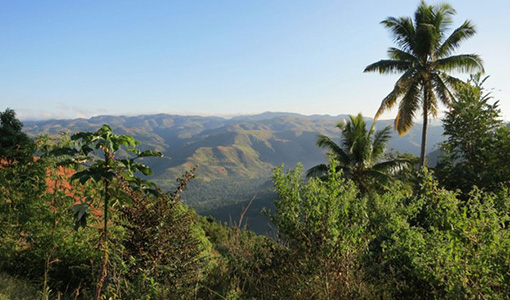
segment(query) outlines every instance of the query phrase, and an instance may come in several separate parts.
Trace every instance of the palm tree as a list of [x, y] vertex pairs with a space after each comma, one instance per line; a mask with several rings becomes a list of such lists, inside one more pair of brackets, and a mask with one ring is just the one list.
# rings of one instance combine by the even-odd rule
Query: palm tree
[[391, 109], [399, 99], [398, 113], [394, 123], [395, 129], [401, 135], [405, 134], [412, 126], [415, 113], [421, 108], [423, 112], [423, 125], [420, 160], [420, 166], [425, 166], [425, 156], [428, 116], [437, 117], [438, 99], [448, 107], [454, 97], [451, 90], [460, 80], [446, 73], [451, 71], [460, 72], [483, 71], [482, 61], [478, 55], [470, 54], [452, 55], [455, 49], [459, 47], [460, 43], [475, 34], [475, 28], [468, 19], [448, 36], [446, 34], [452, 22], [452, 17], [456, 12], [450, 5], [446, 4], [431, 6], [422, 1], [415, 13], [414, 20], [408, 17], [402, 17], [398, 18], [390, 17], [381, 22], [393, 35], [397, 48], [391, 47], [388, 51], [389, 59], [381, 60], [366, 67], [365, 72], [378, 72], [382, 74], [403, 73], [396, 83], [393, 90], [384, 98], [375, 116], [376, 120], [385, 111]]
[[[386, 144], [390, 137], [391, 126], [387, 126], [382, 130], [375, 132], [375, 121], [368, 130], [362, 115], [358, 113], [357, 117], [349, 116], [350, 120], [347, 122], [341, 122], [336, 125], [342, 132], [342, 140], [340, 145], [336, 144], [327, 136], [323, 135], [319, 135], [317, 139], [317, 145], [322, 148], [329, 149], [328, 156], [338, 163], [338, 167], [343, 171], [345, 175], [356, 183], [362, 192], [370, 191], [373, 187], [384, 188], [385, 184], [389, 182], [393, 175], [406, 168], [410, 162], [404, 159], [395, 159], [380, 161], [384, 153]], [[325, 164], [320, 164], [307, 170], [307, 177], [321, 177], [328, 173], [329, 166]]]

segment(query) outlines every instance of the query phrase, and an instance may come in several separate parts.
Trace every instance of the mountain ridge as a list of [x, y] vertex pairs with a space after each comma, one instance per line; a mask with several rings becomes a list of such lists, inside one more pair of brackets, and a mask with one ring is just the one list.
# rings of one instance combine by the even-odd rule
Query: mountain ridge
[[[255, 220], [254, 229], [261, 233], [267, 229], [267, 221], [260, 211], [260, 206], [271, 207], [274, 197], [270, 182], [271, 173], [274, 167], [284, 164], [286, 169], [293, 168], [300, 162], [306, 169], [326, 161], [326, 156], [323, 150], [316, 146], [316, 138], [318, 134], [329, 135], [335, 142], [340, 143], [341, 131], [334, 126], [349, 115], [327, 116], [308, 116], [292, 113], [267, 113], [227, 119], [219, 117], [197, 116], [187, 116], [163, 114], [131, 116], [99, 116], [87, 119], [51, 120], [25, 122], [24, 130], [31, 136], [42, 134], [56, 135], [60, 132], [95, 131], [104, 124], [109, 124], [116, 133], [131, 135], [141, 142], [141, 148], [160, 151], [165, 155], [161, 158], [148, 158], [144, 160], [153, 169], [154, 175], [151, 179], [165, 189], [172, 189], [176, 184], [175, 179], [197, 164], [196, 179], [189, 184], [187, 192], [183, 196], [183, 200], [202, 214], [211, 215], [222, 221], [228, 222], [231, 217], [237, 216], [241, 205], [257, 194], [257, 204], [249, 210], [247, 217]], [[417, 155], [420, 149], [421, 125], [417, 124], [403, 137], [392, 131], [392, 137], [388, 143], [388, 149]], [[442, 138], [442, 127], [431, 125], [429, 129], [429, 153]], [[377, 130], [393, 124], [393, 120], [377, 120], [376, 125]]]
[[[274, 112], [266, 112], [258, 115], [240, 116], [229, 119], [205, 116], [189, 116], [162, 114], [130, 116], [98, 116], [87, 119], [51, 120], [25, 122], [25, 131], [32, 136], [43, 134], [54, 135], [67, 130], [71, 132], [84, 131], [95, 131], [103, 124], [108, 124], [118, 133], [132, 135], [141, 142], [143, 147], [160, 151], [165, 155], [166, 159], [159, 163], [149, 160], [155, 170], [155, 180], [174, 177], [191, 165], [200, 164], [202, 168], [198, 178], [206, 181], [233, 176], [254, 177], [268, 176], [273, 167], [282, 163], [293, 166], [300, 161], [307, 168], [324, 161], [323, 151], [314, 145], [317, 134], [326, 134], [339, 141], [340, 131], [334, 126], [342, 120], [348, 118], [348, 115], [331, 116], [327, 115], [315, 115], [307, 116], [294, 113]], [[420, 126], [415, 126], [405, 137], [399, 137], [395, 132], [387, 147], [400, 152], [418, 153], [421, 134]], [[429, 129], [429, 152], [441, 139], [442, 129], [432, 125]], [[375, 127], [379, 129], [392, 124], [392, 120], [378, 120]]]

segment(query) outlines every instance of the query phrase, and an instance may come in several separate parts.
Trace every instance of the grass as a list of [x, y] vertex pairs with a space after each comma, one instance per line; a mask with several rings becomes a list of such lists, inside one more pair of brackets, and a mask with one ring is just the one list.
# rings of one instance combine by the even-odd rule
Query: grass
[[13, 277], [5, 274], [0, 273], [0, 300], [32, 300], [40, 298], [40, 294], [36, 288], [31, 284], [27, 282]]

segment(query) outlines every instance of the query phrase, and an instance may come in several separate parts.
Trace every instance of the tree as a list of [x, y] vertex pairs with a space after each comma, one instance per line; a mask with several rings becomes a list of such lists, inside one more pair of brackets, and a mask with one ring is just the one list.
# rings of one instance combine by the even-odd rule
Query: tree
[[[144, 175], [152, 175], [152, 170], [146, 165], [135, 160], [139, 158], [154, 156], [161, 156], [161, 153], [150, 150], [142, 151], [137, 148], [138, 142], [132, 136], [115, 134], [108, 125], [103, 125], [97, 132], [78, 132], [70, 138], [77, 143], [72, 147], [68, 147], [57, 149], [54, 154], [67, 155], [72, 156], [61, 164], [68, 165], [74, 165], [82, 169], [72, 175], [71, 180], [78, 180], [82, 185], [90, 181], [100, 185], [103, 190], [103, 233], [102, 237], [103, 257], [101, 274], [97, 285], [96, 300], [101, 299], [102, 288], [108, 273], [108, 259], [109, 255], [108, 244], [108, 214], [111, 202], [130, 201], [129, 195], [123, 192], [123, 188], [129, 185], [130, 189], [147, 193], [157, 194], [154, 184], [137, 176], [135, 172], [140, 172]], [[84, 202], [74, 206], [73, 210], [79, 225], [86, 225], [86, 218], [88, 214], [88, 203]], [[119, 157], [119, 150], [123, 150], [133, 156]]]
[[8, 108], [2, 113], [0, 113], [0, 164], [4, 163], [8, 165], [17, 161], [20, 162], [26, 162], [32, 160], [33, 153], [35, 150], [35, 145], [31, 139], [22, 131], [23, 123], [16, 118], [16, 114], [14, 110]]
[[456, 100], [452, 102], [451, 108], [447, 111], [443, 120], [444, 134], [448, 139], [440, 146], [443, 153], [441, 160], [436, 168], [436, 173], [442, 184], [451, 189], [459, 189], [467, 194], [475, 184], [480, 188], [488, 188], [493, 189], [503, 182], [510, 182], [510, 171], [507, 170], [506, 165], [510, 156], [508, 149], [510, 149], [510, 134], [508, 129], [500, 118], [501, 113], [497, 101], [491, 104], [492, 95], [484, 90], [483, 84], [488, 77], [482, 79], [480, 74], [472, 75], [466, 84], [459, 85], [456, 95]]
[[401, 135], [405, 134], [413, 125], [415, 114], [421, 107], [423, 114], [423, 124], [420, 159], [420, 165], [425, 166], [425, 159], [428, 119], [429, 115], [436, 116], [438, 108], [438, 100], [449, 107], [454, 97], [451, 89], [461, 81], [447, 73], [452, 71], [457, 72], [483, 71], [482, 60], [477, 54], [469, 54], [451, 55], [462, 42], [476, 33], [475, 28], [471, 22], [467, 20], [450, 34], [446, 35], [452, 23], [452, 17], [456, 12], [450, 5], [446, 4], [431, 6], [422, 1], [415, 13], [414, 20], [408, 17], [390, 17], [381, 22], [392, 33], [397, 47], [391, 47], [388, 51], [389, 59], [381, 60], [366, 67], [364, 72], [377, 72], [384, 74], [404, 73], [396, 82], [393, 89], [382, 101], [381, 105], [376, 114], [375, 118], [379, 117], [383, 112], [392, 108], [399, 100], [399, 107], [397, 116], [395, 120], [395, 129]]
[[[360, 113], [355, 117], [350, 115], [350, 120], [344, 123], [340, 122], [335, 126], [342, 131], [342, 144], [338, 145], [325, 135], [318, 135], [317, 142], [318, 146], [329, 150], [328, 155], [334, 160], [338, 162], [338, 168], [342, 169], [346, 177], [351, 179], [355, 182], [362, 192], [370, 191], [374, 187], [382, 187], [391, 180], [393, 175], [410, 165], [408, 160], [398, 158], [382, 161], [387, 141], [391, 138], [389, 126], [379, 131], [375, 132], [375, 121], [368, 131], [362, 115]], [[324, 163], [307, 170], [307, 177], [312, 177], [322, 176], [326, 174], [330, 167]]]

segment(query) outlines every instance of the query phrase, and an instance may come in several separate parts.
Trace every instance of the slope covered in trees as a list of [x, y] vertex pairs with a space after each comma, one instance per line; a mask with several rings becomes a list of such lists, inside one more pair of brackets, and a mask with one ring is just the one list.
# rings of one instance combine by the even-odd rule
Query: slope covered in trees
[[[115, 132], [131, 135], [142, 143], [142, 149], [151, 149], [162, 152], [164, 156], [155, 160], [149, 159], [145, 161], [155, 172], [152, 180], [168, 190], [175, 184], [174, 179], [191, 166], [199, 164], [196, 174], [196, 180], [189, 188], [189, 194], [183, 196], [186, 201], [201, 211], [214, 209], [220, 206], [251, 199], [254, 193], [248, 192], [266, 188], [262, 186], [270, 180], [271, 169], [283, 163], [290, 168], [301, 162], [307, 168], [326, 162], [323, 150], [315, 146], [317, 134], [322, 134], [332, 137], [335, 142], [339, 142], [338, 133], [335, 128], [336, 123], [349, 117], [345, 116], [305, 116], [297, 114], [266, 113], [261, 115], [237, 117], [230, 119], [207, 117], [156, 115], [129, 117], [100, 116], [89, 119], [26, 122], [24, 129], [31, 137], [40, 134], [58, 135], [61, 131], [94, 131], [105, 123], [109, 124]], [[413, 130], [402, 138], [392, 131], [387, 148], [403, 153], [409, 152], [415, 155], [419, 153], [420, 130]], [[443, 139], [441, 126], [432, 126], [430, 130], [430, 150]], [[391, 121], [378, 121], [375, 127], [380, 130], [391, 123]], [[373, 121], [369, 118], [365, 118], [368, 125]]]

